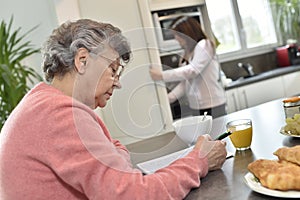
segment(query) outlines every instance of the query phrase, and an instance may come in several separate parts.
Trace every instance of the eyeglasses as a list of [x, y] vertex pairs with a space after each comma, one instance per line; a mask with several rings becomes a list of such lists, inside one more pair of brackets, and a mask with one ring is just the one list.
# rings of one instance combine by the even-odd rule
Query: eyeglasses
[[111, 68], [112, 72], [112, 77], [117, 78], [119, 79], [124, 70], [124, 68], [125, 66], [120, 63], [119, 60], [120, 59], [112, 60], [104, 56], [100, 55], [98, 55], [102, 58], [103, 58], [109, 62], [111, 64], [107, 67]]

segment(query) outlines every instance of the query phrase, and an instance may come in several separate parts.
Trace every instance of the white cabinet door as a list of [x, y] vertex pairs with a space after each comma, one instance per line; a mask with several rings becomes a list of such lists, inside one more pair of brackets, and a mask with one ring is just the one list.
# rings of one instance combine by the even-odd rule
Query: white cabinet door
[[300, 94], [300, 72], [295, 72], [293, 73], [287, 74], [282, 76], [284, 89], [285, 89], [285, 96], [289, 97], [290, 96], [295, 96]]
[[[133, 58], [129, 64], [124, 68], [126, 69], [120, 80], [122, 87], [120, 90], [115, 90], [114, 94], [104, 109], [101, 109], [101, 115], [113, 138], [120, 140], [123, 144], [127, 144], [147, 138], [173, 130], [172, 123], [172, 117], [170, 107], [164, 85], [160, 84], [155, 84], [152, 80], [149, 74], [149, 66], [153, 63], [158, 63], [159, 57], [157, 48], [149, 48], [155, 41], [150, 43], [145, 36], [151, 35], [155, 35], [154, 29], [145, 30], [141, 28], [142, 24], [141, 18], [136, 0], [129, 0], [125, 1], [113, 0], [107, 2], [91, 0], [78, 0], [80, 10], [80, 14], [82, 18], [100, 19], [100, 21], [108, 22], [119, 27], [130, 42]], [[148, 10], [142, 13], [151, 23], [151, 12]], [[149, 5], [147, 0], [145, 4]], [[152, 59], [153, 56], [157, 60]]]
[[240, 108], [239, 102], [239, 98], [238, 94], [237, 89], [229, 89], [231, 90], [226, 90], [227, 105], [226, 107], [227, 113], [231, 113], [239, 110]]
[[238, 92], [240, 105], [240, 109], [248, 108], [254, 106], [273, 100], [284, 97], [285, 93], [282, 81], [282, 77], [278, 77], [274, 78], [262, 81], [248, 85], [237, 88]]

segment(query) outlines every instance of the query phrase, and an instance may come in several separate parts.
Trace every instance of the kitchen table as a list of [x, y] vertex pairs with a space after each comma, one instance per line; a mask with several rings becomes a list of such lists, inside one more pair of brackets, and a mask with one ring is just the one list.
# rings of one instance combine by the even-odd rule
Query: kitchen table
[[[253, 127], [253, 136], [251, 148], [245, 151], [236, 151], [231, 143], [229, 138], [224, 139], [227, 143], [227, 150], [234, 153], [234, 157], [226, 160], [221, 170], [209, 172], [207, 176], [201, 180], [201, 186], [192, 190], [186, 197], [187, 200], [204, 199], [221, 199], [240, 200], [276, 199], [275, 197], [262, 194], [252, 191], [244, 182], [244, 176], [248, 173], [247, 166], [250, 162], [260, 158], [269, 159], [277, 159], [272, 153], [279, 148], [285, 146], [292, 146], [300, 144], [300, 138], [281, 135], [280, 130], [285, 124], [285, 116], [282, 103], [282, 98], [274, 101], [268, 102], [254, 107], [229, 114], [225, 116], [214, 119], [211, 135], [214, 138], [225, 131], [226, 122], [236, 119], [248, 118], [252, 119]], [[127, 145], [127, 147], [131, 153], [133, 164], [172, 152], [185, 148], [185, 144], [173, 132], [147, 139], [133, 144]]]

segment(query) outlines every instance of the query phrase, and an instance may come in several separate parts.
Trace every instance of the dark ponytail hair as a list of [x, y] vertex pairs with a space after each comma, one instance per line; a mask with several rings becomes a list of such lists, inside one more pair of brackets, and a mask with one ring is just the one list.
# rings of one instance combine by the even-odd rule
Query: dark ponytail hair
[[194, 17], [184, 16], [180, 16], [174, 20], [170, 26], [170, 27], [175, 35], [176, 34], [182, 38], [186, 40], [187, 45], [186, 50], [189, 50], [187, 51], [192, 52], [198, 42], [203, 39], [207, 39], [208, 38], [207, 36], [202, 29], [201, 25], [198, 20], [197, 21]]

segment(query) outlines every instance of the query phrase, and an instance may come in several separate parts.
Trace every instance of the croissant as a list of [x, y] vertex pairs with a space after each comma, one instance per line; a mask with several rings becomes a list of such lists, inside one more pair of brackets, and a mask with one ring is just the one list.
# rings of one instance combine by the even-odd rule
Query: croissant
[[248, 170], [253, 173], [255, 177], [257, 177], [262, 185], [270, 189], [275, 189], [284, 191], [287, 190], [300, 190], [300, 167], [297, 165], [289, 162], [283, 161], [268, 160], [264, 159], [260, 159], [253, 162], [248, 165]]
[[300, 165], [300, 145], [296, 145], [298, 146], [290, 147], [284, 147], [280, 148], [276, 151], [273, 153], [280, 159], [278, 160], [283, 160], [288, 161], [294, 163], [298, 165]]

